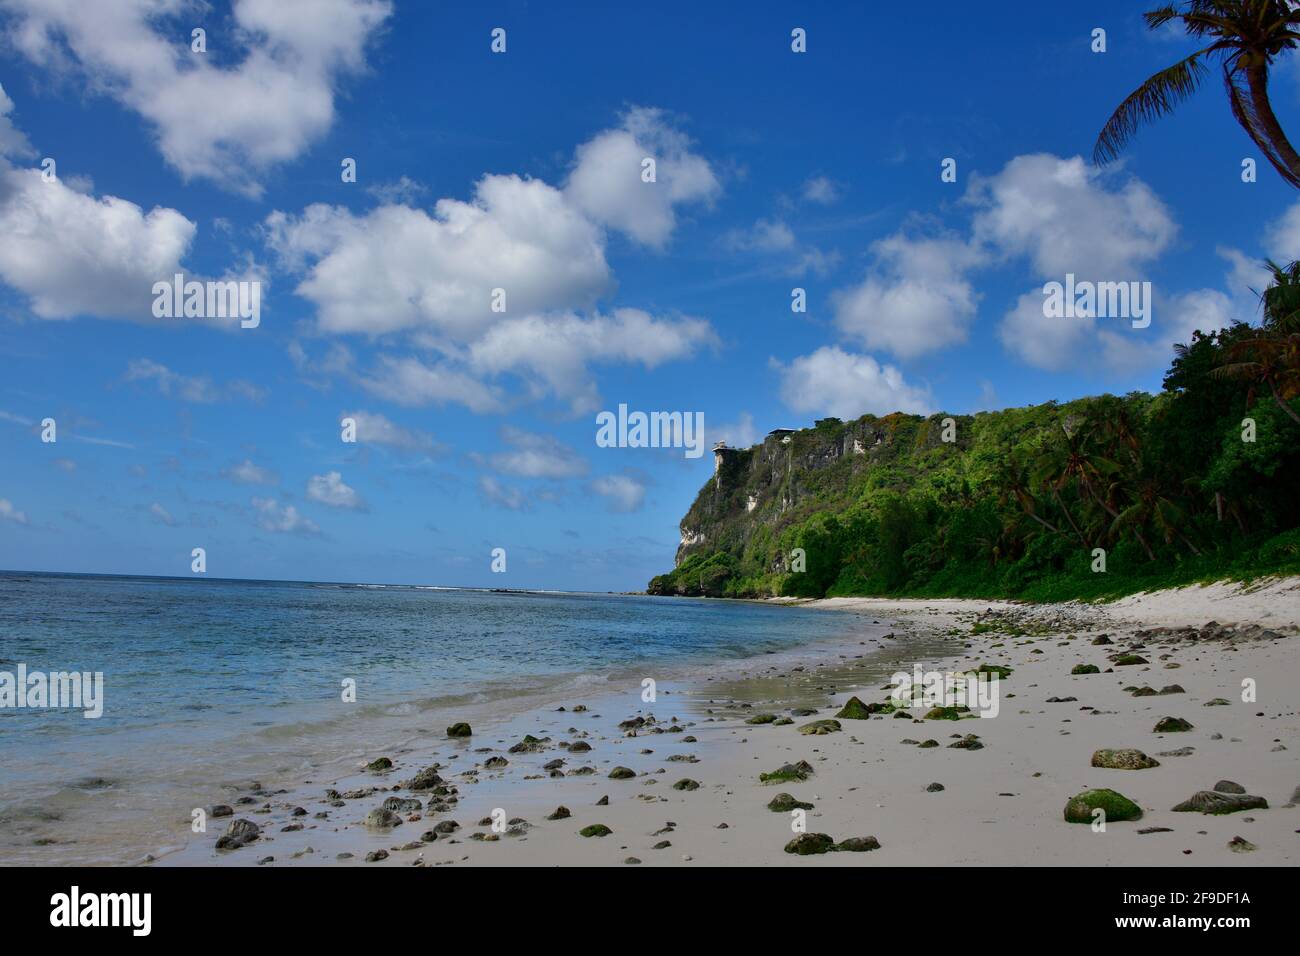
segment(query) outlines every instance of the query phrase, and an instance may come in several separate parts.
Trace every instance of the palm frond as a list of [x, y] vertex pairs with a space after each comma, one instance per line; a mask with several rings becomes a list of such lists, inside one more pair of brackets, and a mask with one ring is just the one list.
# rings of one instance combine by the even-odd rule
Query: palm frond
[[1192, 54], [1183, 60], [1153, 75], [1123, 101], [1103, 127], [1094, 147], [1093, 160], [1100, 165], [1113, 161], [1136, 133], [1140, 126], [1172, 112], [1176, 106], [1195, 92], [1210, 70], [1199, 59], [1216, 47], [1211, 46]]

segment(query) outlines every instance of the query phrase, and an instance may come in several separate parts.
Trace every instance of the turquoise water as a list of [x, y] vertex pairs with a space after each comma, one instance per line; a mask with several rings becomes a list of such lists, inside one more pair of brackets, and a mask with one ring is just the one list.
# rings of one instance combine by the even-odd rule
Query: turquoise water
[[[858, 622], [846, 615], [751, 603], [592, 594], [476, 591], [390, 586], [62, 575], [0, 572], [0, 671], [98, 671], [104, 674], [104, 716], [93, 721], [72, 710], [0, 709], [0, 860], [36, 859], [114, 858], [110, 847], [139, 838], [160, 814], [177, 821], [229, 780], [300, 777], [398, 740], [439, 733], [453, 717], [496, 718], [565, 694], [593, 693], [649, 676], [666, 681], [680, 672], [843, 636]], [[356, 703], [344, 703], [342, 681], [356, 681]]]

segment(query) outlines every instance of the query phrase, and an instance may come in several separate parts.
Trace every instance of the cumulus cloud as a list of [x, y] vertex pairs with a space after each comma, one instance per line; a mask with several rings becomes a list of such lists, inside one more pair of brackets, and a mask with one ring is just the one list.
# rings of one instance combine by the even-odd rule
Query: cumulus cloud
[[913, 239], [899, 233], [873, 244], [875, 265], [861, 284], [832, 293], [836, 327], [847, 339], [856, 340], [869, 349], [891, 352], [902, 358], [911, 358], [965, 341], [980, 300], [966, 274], [983, 261], [983, 255], [970, 244], [954, 238]]
[[646, 489], [644, 481], [630, 473], [624, 473], [596, 477], [591, 483], [591, 489], [598, 495], [606, 499], [607, 506], [610, 511], [618, 513], [629, 513], [639, 510], [644, 502]]
[[10, 500], [5, 498], [0, 498], [0, 520], [11, 521], [18, 524], [24, 525], [28, 524], [28, 520], [27, 515], [23, 511], [16, 509]]
[[639, 309], [624, 308], [586, 318], [570, 313], [513, 318], [495, 326], [469, 348], [470, 363], [475, 370], [492, 375], [508, 371], [522, 375], [532, 384], [534, 396], [552, 394], [568, 402], [575, 413], [591, 411], [599, 405], [598, 389], [588, 370], [589, 363], [633, 363], [651, 369], [671, 360], [689, 357], [702, 347], [717, 345], [718, 339], [710, 324], [700, 319], [655, 317]]
[[140, 206], [113, 196], [97, 198], [75, 190], [61, 179], [44, 182], [40, 168], [15, 168], [0, 159], [0, 233], [6, 237], [0, 245], [0, 279], [29, 298], [33, 314], [44, 319], [65, 319], [80, 315], [153, 321], [151, 285], [184, 270], [180, 264], [195, 234], [196, 225], [174, 209], [157, 207], [145, 212]]
[[[410, 406], [456, 403], [482, 414], [505, 411], [514, 401], [499, 378], [509, 374], [522, 380], [529, 400], [555, 397], [580, 414], [597, 406], [599, 396], [589, 366], [603, 362], [638, 363], [649, 369], [718, 341], [707, 322], [689, 317], [655, 316], [631, 308], [601, 314], [595, 304], [615, 286], [605, 255], [607, 229], [632, 228], [649, 244], [666, 242], [678, 204], [711, 199], [717, 183], [707, 162], [690, 152], [688, 141], [656, 110], [633, 109], [619, 125], [579, 148], [569, 182], [560, 190], [540, 180], [513, 175], [487, 175], [478, 181], [470, 201], [442, 198], [428, 210], [391, 201], [362, 215], [340, 206], [314, 204], [296, 215], [275, 210], [263, 223], [266, 242], [284, 268], [300, 275], [295, 292], [315, 305], [318, 332], [388, 337], [370, 369], [356, 372], [349, 361], [333, 368], [376, 396]], [[616, 153], [629, 145], [653, 146], [660, 163], [658, 183], [641, 184], [637, 159], [634, 185], [654, 190], [648, 219], [625, 223], [622, 194], [611, 186]], [[295, 345], [294, 362], [315, 374], [305, 350]], [[400, 334], [418, 352], [395, 353], [393, 337]], [[634, 218], [647, 210], [629, 199]]]
[[306, 492], [307, 499], [335, 508], [353, 510], [366, 510], [366, 504], [357, 491], [343, 482], [341, 472], [331, 470], [324, 475], [312, 476], [307, 483]]
[[33, 64], [84, 81], [92, 92], [108, 95], [144, 118], [154, 130], [161, 155], [184, 179], [206, 178], [236, 192], [255, 197], [262, 193], [261, 174], [272, 166], [297, 157], [329, 129], [334, 119], [336, 87], [340, 78], [363, 70], [365, 47], [392, 11], [387, 0], [233, 0], [233, 30], [222, 33], [220, 44], [243, 55], [231, 64], [211, 53], [193, 53], [184, 41], [193, 25], [188, 4], [150, 0], [86, 3], [75, 0], [2, 0], [9, 18], [7, 41]]
[[438, 444], [430, 434], [421, 430], [405, 428], [393, 422], [382, 414], [361, 410], [341, 413], [340, 418], [352, 418], [356, 425], [356, 436], [359, 443], [384, 446], [407, 452], [432, 452], [438, 448]]
[[497, 387], [483, 382], [445, 362], [428, 363], [411, 356], [380, 355], [375, 370], [360, 377], [359, 384], [374, 395], [406, 406], [460, 404], [477, 413], [499, 412], [506, 408], [504, 396]]
[[587, 462], [573, 449], [552, 436], [532, 433], [512, 426], [504, 426], [500, 434], [511, 449], [488, 456], [487, 463], [501, 473], [528, 478], [561, 479], [582, 476], [588, 471]]
[[510, 175], [489, 175], [478, 181], [472, 201], [440, 199], [432, 211], [387, 204], [360, 216], [342, 207], [314, 204], [297, 217], [276, 211], [266, 219], [267, 241], [286, 267], [309, 270], [295, 291], [316, 305], [319, 328], [325, 332], [378, 334], [415, 329], [441, 334], [454, 342], [464, 342], [504, 314], [493, 311], [494, 289], [504, 289], [507, 315], [590, 305], [612, 282], [600, 229], [571, 207], [559, 190], [541, 181]]
[[780, 376], [780, 389], [783, 401], [794, 411], [812, 414], [825, 414], [849, 420], [867, 413], [880, 415], [898, 411], [927, 415], [933, 408], [933, 400], [928, 390], [907, 384], [899, 370], [893, 366], [880, 364], [872, 357], [847, 352], [837, 347], [822, 347], [811, 354], [794, 359], [788, 366], [773, 362]]
[[250, 502], [255, 510], [257, 523], [263, 530], [276, 533], [287, 533], [309, 535], [320, 534], [320, 528], [315, 523], [298, 512], [294, 505], [283, 505], [273, 499], [257, 497], [253, 497]]
[[20, 159], [33, 158], [37, 153], [24, 133], [16, 127], [10, 117], [14, 108], [14, 104], [0, 85], [0, 156], [7, 156]]
[[239, 484], [272, 485], [277, 484], [279, 480], [278, 476], [273, 472], [256, 464], [249, 459], [246, 459], [222, 471], [222, 477]]
[[[577, 148], [574, 167], [565, 186], [565, 196], [591, 220], [623, 233], [642, 244], [654, 248], [664, 248], [677, 224], [677, 206], [693, 202], [710, 202], [721, 192], [721, 184], [707, 160], [691, 151], [690, 139], [674, 127], [662, 110], [637, 106], [623, 115], [620, 127], [604, 131]], [[654, 158], [656, 182], [642, 181], [642, 165], [645, 158]]]
[[1178, 231], [1169, 211], [1147, 185], [1134, 177], [1111, 189], [1118, 173], [1098, 169], [1077, 156], [1066, 159], [1043, 153], [1015, 157], [996, 176], [974, 178], [966, 199], [977, 208], [973, 231], [974, 241], [1006, 257], [1026, 256], [1040, 277], [1062, 281], [1068, 272], [1081, 279], [1123, 281], [1140, 279], [1139, 270], [1164, 252]]
[[838, 184], [824, 175], [819, 175], [809, 178], [804, 184], [802, 190], [803, 198], [808, 201], [823, 205], [831, 205], [840, 198], [840, 188]]

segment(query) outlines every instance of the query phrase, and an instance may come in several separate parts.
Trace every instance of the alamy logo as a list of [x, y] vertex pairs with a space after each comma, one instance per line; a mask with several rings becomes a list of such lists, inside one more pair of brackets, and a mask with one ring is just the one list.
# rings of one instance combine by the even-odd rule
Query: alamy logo
[[69, 893], [58, 893], [51, 897], [50, 925], [56, 927], [130, 927], [136, 937], [148, 936], [151, 931], [151, 893], [81, 893], [78, 886], [73, 885]]
[[171, 281], [160, 281], [153, 284], [153, 315], [157, 318], [240, 318], [241, 328], [256, 328], [260, 323], [260, 281], [235, 280], [201, 282], [194, 280], [186, 282], [182, 273], [176, 273]]
[[911, 674], [900, 672], [893, 674], [891, 697], [897, 705], [913, 708], [952, 707], [967, 707], [982, 717], [996, 717], [999, 711], [999, 675], [994, 672], [955, 672], [923, 671], [918, 663]]
[[16, 672], [0, 671], [0, 709], [15, 708], [45, 709], [50, 708], [82, 709], [84, 718], [97, 719], [103, 714], [103, 672], [28, 672], [26, 665], [20, 662]]
[[627, 404], [619, 404], [617, 414], [606, 410], [598, 413], [595, 420], [598, 427], [596, 443], [601, 448], [686, 448], [685, 458], [700, 458], [704, 447], [704, 412], [628, 412]]
[[1150, 281], [1106, 282], [1076, 281], [1074, 274], [1068, 273], [1065, 283], [1050, 281], [1043, 286], [1043, 313], [1046, 318], [1113, 318], [1130, 319], [1133, 328], [1147, 328], [1151, 322], [1152, 291]]

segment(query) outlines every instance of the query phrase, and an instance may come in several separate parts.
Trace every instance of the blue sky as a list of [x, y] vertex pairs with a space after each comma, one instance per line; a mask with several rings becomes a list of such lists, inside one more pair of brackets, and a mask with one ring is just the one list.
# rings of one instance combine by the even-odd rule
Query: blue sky
[[[220, 2], [0, 0], [0, 568], [188, 575], [192, 547], [205, 548], [209, 576], [624, 590], [671, 566], [680, 519], [713, 467], [678, 450], [596, 447], [595, 413], [608, 409], [703, 412], [708, 439], [747, 445], [773, 427], [896, 410], [960, 413], [1158, 386], [1173, 343], [1235, 317], [1251, 319], [1261, 257], [1300, 258], [1300, 209], [1231, 117], [1217, 77], [1172, 117], [1142, 131], [1122, 162], [1100, 171], [1088, 161], [1095, 135], [1115, 105], [1145, 77], [1191, 50], [1181, 37], [1146, 32], [1138, 4], [1092, 3], [1086, 11], [1023, 3], [856, 10], [836, 5], [443, 4], [354, 0]], [[1119, 320], [1045, 320], [1041, 286], [1065, 276], [1153, 283], [1154, 323], [1140, 331]], [[199, 281], [224, 278], [261, 282], [261, 325], [152, 317], [152, 284], [179, 271]], [[1271, 87], [1283, 123], [1297, 112], [1300, 76], [1283, 63]], [[339, 440], [345, 414], [360, 422], [357, 444]], [[507, 549], [507, 573], [489, 571], [494, 547]], [[1241, 161], [1258, 159], [1258, 182], [1242, 183]], [[39, 422], [56, 419], [58, 442], [42, 443]], [[793, 288], [806, 289], [808, 312], [791, 313]], [[793, 28], [807, 30], [807, 53], [791, 51]], [[490, 311], [491, 289], [506, 289], [506, 311]], [[192, 28], [205, 29], [207, 52], [190, 50]], [[1106, 29], [1106, 53], [1091, 52], [1093, 28]], [[943, 159], [956, 159], [956, 183], [940, 181]], [[642, 158], [656, 159], [656, 182], [641, 181]], [[495, 27], [506, 29], [506, 52], [489, 50]], [[342, 182], [340, 163], [355, 158], [357, 182]], [[57, 179], [41, 179], [44, 158], [55, 159]]]

